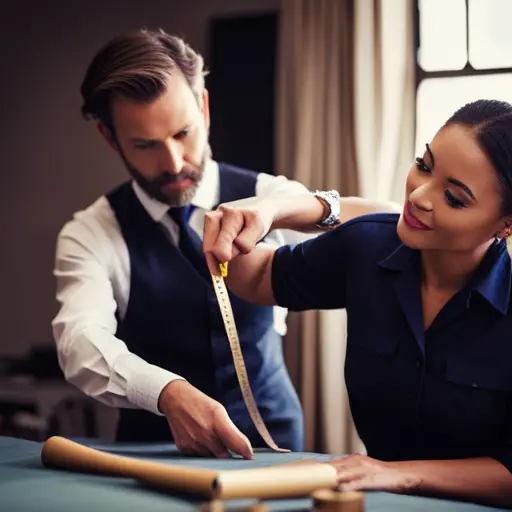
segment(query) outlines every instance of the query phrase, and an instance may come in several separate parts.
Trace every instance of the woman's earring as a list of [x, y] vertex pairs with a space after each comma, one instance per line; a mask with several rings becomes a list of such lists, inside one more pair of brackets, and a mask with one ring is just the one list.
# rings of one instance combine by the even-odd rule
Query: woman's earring
[[507, 222], [505, 222], [505, 227], [503, 231], [503, 239], [506, 239], [510, 237], [512, 232], [512, 225], [511, 225]]

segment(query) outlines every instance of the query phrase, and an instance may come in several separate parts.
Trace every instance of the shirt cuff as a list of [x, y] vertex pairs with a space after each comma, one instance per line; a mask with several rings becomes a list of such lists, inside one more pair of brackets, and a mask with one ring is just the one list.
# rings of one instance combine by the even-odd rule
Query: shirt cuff
[[301, 244], [279, 247], [274, 253], [271, 270], [271, 285], [276, 304], [291, 311], [302, 311], [309, 308], [301, 300], [301, 291], [297, 289], [295, 276], [302, 276], [306, 275], [304, 271], [304, 259]]
[[146, 362], [134, 354], [128, 354], [122, 357], [122, 361], [117, 361], [115, 367], [116, 373], [125, 380], [126, 386], [126, 395], [129, 402], [135, 406], [163, 417], [163, 415], [158, 408], [158, 401], [161, 393], [165, 386], [174, 380], [184, 378], [178, 375]]

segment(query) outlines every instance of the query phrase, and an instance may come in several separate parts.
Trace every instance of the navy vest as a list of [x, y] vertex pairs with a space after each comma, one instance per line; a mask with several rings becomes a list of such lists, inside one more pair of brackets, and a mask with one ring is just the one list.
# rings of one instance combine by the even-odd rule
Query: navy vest
[[[161, 225], [153, 220], [140, 203], [128, 181], [109, 193], [107, 197], [117, 219], [129, 252], [131, 272], [130, 293], [126, 314], [119, 323], [116, 336], [125, 342], [129, 350], [148, 362], [181, 375], [193, 385], [225, 406], [232, 420], [249, 438], [255, 447], [265, 446], [253, 425], [243, 400], [233, 363], [232, 356], [210, 276], [200, 274], [168, 239]], [[303, 450], [303, 423], [301, 407], [284, 364], [281, 339], [273, 327], [273, 308], [249, 304], [230, 293], [230, 298], [251, 386], [261, 414], [271, 434], [280, 446], [297, 451]], [[117, 435], [117, 441], [173, 441], [166, 419], [146, 411], [134, 409], [121, 409]], [[220, 203], [254, 196], [257, 177], [255, 173], [220, 163]]]

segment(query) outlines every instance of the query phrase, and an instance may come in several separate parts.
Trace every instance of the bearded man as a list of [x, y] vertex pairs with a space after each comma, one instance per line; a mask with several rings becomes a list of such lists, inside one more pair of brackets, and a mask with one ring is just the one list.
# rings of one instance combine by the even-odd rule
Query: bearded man
[[[209, 103], [202, 57], [180, 38], [161, 31], [141, 30], [115, 37], [94, 55], [81, 86], [83, 117], [95, 120], [98, 131], [123, 161], [131, 179], [109, 191], [66, 223], [58, 235], [55, 269], [59, 310], [52, 324], [60, 364], [66, 380], [104, 404], [120, 409], [116, 441], [153, 442], [174, 442], [182, 452], [227, 457], [233, 452], [251, 459], [254, 447], [264, 446], [243, 401], [221, 315], [204, 255], [201, 242], [204, 215], [220, 204], [255, 196], [296, 193], [305, 186], [282, 176], [258, 173], [213, 160], [209, 144]], [[231, 295], [232, 306], [250, 382], [261, 414], [272, 437], [280, 447], [302, 452], [304, 440], [302, 409], [284, 362], [281, 338], [286, 328], [286, 309], [255, 306]], [[343, 220], [375, 210], [373, 204], [350, 198], [341, 214]], [[274, 230], [264, 241], [280, 246], [311, 235]]]

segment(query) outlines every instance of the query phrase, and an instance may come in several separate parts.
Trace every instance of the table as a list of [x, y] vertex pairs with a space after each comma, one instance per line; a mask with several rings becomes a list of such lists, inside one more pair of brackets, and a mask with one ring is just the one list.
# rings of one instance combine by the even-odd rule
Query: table
[[[149, 489], [132, 480], [51, 470], [42, 466], [40, 459], [42, 443], [9, 437], [0, 437], [0, 511], [13, 512], [110, 512], [177, 512], [198, 510], [205, 499], [181, 495], [172, 495]], [[86, 445], [113, 453], [163, 462], [216, 469], [258, 467], [306, 458], [328, 460], [332, 456], [310, 453], [288, 453], [256, 452], [253, 462], [239, 459], [223, 460], [195, 457], [183, 457], [173, 444], [130, 444], [102, 443], [92, 440], [74, 439]], [[420, 497], [402, 496], [381, 492], [372, 492], [365, 495], [365, 512], [495, 512], [500, 509], [473, 504]], [[305, 498], [290, 500], [274, 500], [265, 503], [271, 511], [306, 511], [312, 509], [312, 499]], [[240, 510], [256, 503], [255, 500], [236, 500], [225, 504], [226, 510]]]

